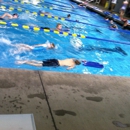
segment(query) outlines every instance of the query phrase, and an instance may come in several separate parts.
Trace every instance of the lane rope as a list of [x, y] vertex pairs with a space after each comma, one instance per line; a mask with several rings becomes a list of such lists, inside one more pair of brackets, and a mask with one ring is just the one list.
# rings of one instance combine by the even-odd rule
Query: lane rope
[[[22, 4], [26, 3], [29, 4], [33, 4], [32, 2], [20, 0], [11, 0], [9, 1], [18, 2]], [[62, 7], [60, 6], [62, 5], [57, 4], [49, 3], [51, 2], [47, 2], [40, 0], [42, 1], [36, 1], [38, 2], [42, 2], [43, 5], [43, 3], [46, 4], [51, 4], [56, 5]], [[67, 8], [72, 9], [71, 7], [67, 6], [62, 6], [63, 7]], [[40, 5], [42, 4], [37, 4]], [[35, 5], [36, 4], [34, 4], [34, 5]]]
[[[67, 3], [56, 0], [55, 1], [55, 2], [62, 3], [66, 5], [70, 4], [72, 3]], [[43, 1], [41, 0], [40, 0], [41, 2]]]
[[20, 28], [28, 30], [32, 30], [36, 32], [42, 31], [47, 32], [52, 32], [56, 34], [61, 34], [65, 36], [69, 36], [82, 38], [86, 38], [95, 40], [104, 41], [110, 42], [123, 44], [130, 45], [130, 42], [124, 42], [112, 40], [105, 39], [99, 38], [88, 36], [87, 36], [80, 34], [73, 33], [73, 34], [66, 32], [60, 31], [49, 29], [42, 29], [42, 27], [35, 26], [23, 25], [25, 24], [21, 25], [23, 24], [13, 23], [7, 22], [0, 20], [0, 24], [3, 25], [10, 27], [13, 27]]
[[62, 5], [52, 3], [50, 2], [42, 1], [40, 2], [47, 4], [45, 3], [50, 4], [56, 5], [62, 7], [60, 6], [65, 7], [72, 9], [71, 7]]

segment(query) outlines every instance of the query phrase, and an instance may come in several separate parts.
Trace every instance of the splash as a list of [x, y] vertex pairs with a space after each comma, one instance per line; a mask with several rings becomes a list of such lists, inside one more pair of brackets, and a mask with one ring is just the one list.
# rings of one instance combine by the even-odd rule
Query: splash
[[2, 37], [1, 39], [0, 37], [0, 39], [1, 45], [2, 43], [7, 45], [11, 45], [11, 41], [8, 39]]
[[74, 38], [73, 39], [72, 38], [70, 42], [72, 46], [76, 49], [78, 49], [82, 47], [83, 45], [82, 41], [80, 39]]

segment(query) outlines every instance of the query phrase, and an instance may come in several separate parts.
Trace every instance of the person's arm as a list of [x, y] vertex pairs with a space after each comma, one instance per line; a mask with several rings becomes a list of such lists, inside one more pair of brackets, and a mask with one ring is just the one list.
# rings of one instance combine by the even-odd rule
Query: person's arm
[[66, 69], [69, 70], [75, 67], [75, 65], [71, 66]]
[[79, 4], [79, 6], [83, 6], [83, 4]]
[[71, 4], [70, 4], [73, 9], [76, 8]]
[[34, 47], [44, 46], [46, 44], [37, 44], [35, 45], [32, 46]]
[[9, 17], [7, 18], [12, 19], [12, 15], [8, 13], [6, 13], [2, 15], [1, 18]]

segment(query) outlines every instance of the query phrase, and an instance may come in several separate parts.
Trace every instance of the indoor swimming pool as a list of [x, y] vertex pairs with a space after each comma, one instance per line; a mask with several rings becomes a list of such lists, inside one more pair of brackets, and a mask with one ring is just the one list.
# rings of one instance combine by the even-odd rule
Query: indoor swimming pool
[[[13, 0], [4, 0], [0, 6], [0, 16], [7, 12], [11, 14], [17, 13], [19, 15], [18, 19], [5, 20], [6, 24], [0, 24], [0, 68], [10, 68], [31, 70], [52, 71], [72, 73], [89, 74], [105, 75], [122, 76], [130, 76], [129, 70], [130, 66], [129, 62], [130, 58], [130, 31], [122, 31], [121, 27], [118, 25], [119, 30], [110, 30], [109, 27], [110, 26], [109, 22], [99, 15], [84, 8], [80, 7], [76, 4], [68, 0], [63, 1], [61, 0], [47, 0], [43, 1], [31, 0], [27, 0], [24, 2], [29, 2], [23, 4], [19, 1], [17, 2]], [[41, 61], [45, 59], [63, 59], [70, 58], [83, 59], [89, 61], [97, 62], [102, 64], [105, 66], [102, 69], [93, 67], [83, 66], [82, 64], [70, 70], [66, 70], [66, 67], [37, 67], [24, 64], [20, 65], [15, 63], [19, 60], [37, 60]], [[31, 51], [27, 51], [19, 47], [20, 44], [25, 44], [32, 45], [44, 43], [50, 43], [55, 43], [55, 49], [38, 49]], [[40, 31], [32, 27], [47, 27], [53, 30], [55, 29], [58, 23], [62, 24], [64, 34], [58, 34], [54, 31], [48, 32], [44, 31]], [[48, 16], [40, 16], [38, 11], [47, 12]], [[68, 14], [72, 14], [70, 18], [66, 18]], [[72, 9], [71, 3], [76, 8]], [[18, 9], [22, 9], [22, 11], [18, 11]], [[34, 12], [38, 12], [37, 16]], [[11, 23], [15, 23], [12, 27]], [[31, 28], [29, 30], [26, 25]], [[51, 18], [51, 15], [56, 16]], [[16, 9], [14, 11], [11, 7]]]

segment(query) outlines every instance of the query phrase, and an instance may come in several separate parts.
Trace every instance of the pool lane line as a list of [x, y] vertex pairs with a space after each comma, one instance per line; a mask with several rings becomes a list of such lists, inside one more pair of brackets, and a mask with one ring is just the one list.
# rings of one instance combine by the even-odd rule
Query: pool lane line
[[[52, 3], [45, 0], [38, 0], [38, 2], [40, 2], [40, 3], [48, 3], [49, 4], [57, 5], [57, 6], [69, 7], [69, 8], [72, 8], [68, 6], [69, 3], [67, 4], [63, 2], [60, 2], [58, 1], [59, 3], [63, 3], [64, 5], [60, 5], [56, 3]], [[71, 4], [70, 5], [71, 6]], [[20, 1], [20, 0], [19, 0]], [[65, 5], [65, 6], [64, 6]], [[66, 6], [67, 5], [67, 6]]]
[[[69, 6], [73, 9], [77, 9], [72, 7], [73, 5], [70, 3], [66, 3], [59, 1], [54, 1], [60, 3], [64, 5], [71, 5]], [[40, 0], [38, 1], [42, 3], [43, 1], [44, 0]], [[61, 4], [60, 6], [62, 6]], [[46, 0], [45, 1], [46, 3]], [[53, 3], [52, 2], [52, 4], [53, 4]], [[55, 4], [55, 3], [54, 2], [54, 4]]]
[[62, 7], [60, 6], [65, 7], [67, 7], [73, 9], [71, 7], [62, 5], [56, 4], [49, 2], [43, 1], [45, 2], [42, 1], [41, 3], [45, 3], [55, 5]]
[[[57, 2], [62, 3], [66, 5], [70, 4], [72, 3], [67, 3], [56, 0], [53, 1]], [[41, 2], [43, 1], [41, 0], [40, 0]], [[45, 1], [46, 1], [47, 0], [45, 0]]]
[[[32, 4], [32, 2], [28, 2], [21, 0], [9, 0], [12, 1], [16, 2], [25, 3]], [[48, 2], [42, 1], [42, 4], [45, 4], [43, 3], [48, 4], [56, 5], [61, 7], [61, 5], [57, 4], [55, 4]], [[73, 9], [71, 7], [67, 6], [62, 6], [63, 7]], [[38, 2], [40, 2], [39, 0]], [[40, 5], [41, 5], [41, 4], [40, 3]]]
[[69, 36], [81, 38], [86, 38], [95, 40], [104, 41], [115, 43], [125, 44], [126, 45], [130, 45], [130, 42], [124, 42], [112, 40], [105, 39], [99, 38], [88, 36], [87, 36], [80, 34], [73, 33], [73, 34], [66, 32], [60, 31], [49, 29], [42, 29], [42, 27], [35, 26], [23, 25], [25, 24], [22, 25], [17, 23], [13, 23], [7, 22], [0, 20], [0, 25], [4, 25], [9, 27], [13, 27], [20, 28], [28, 30], [32, 30], [36, 32], [42, 31], [47, 32], [52, 32], [56, 34], [61, 34], [65, 36]]

